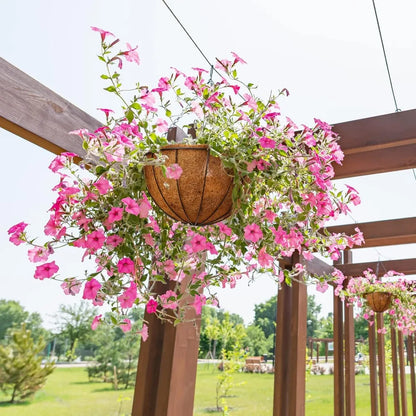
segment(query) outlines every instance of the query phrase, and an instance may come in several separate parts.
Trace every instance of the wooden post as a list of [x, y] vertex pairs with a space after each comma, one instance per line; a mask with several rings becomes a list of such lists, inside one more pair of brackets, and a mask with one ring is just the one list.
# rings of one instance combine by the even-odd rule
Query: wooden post
[[407, 411], [407, 394], [406, 379], [405, 368], [404, 345], [405, 345], [404, 340], [403, 331], [398, 331], [398, 350], [399, 356], [400, 378], [401, 404], [402, 410], [402, 416], [407, 416], [408, 412]]
[[345, 410], [344, 367], [344, 348], [343, 313], [343, 304], [338, 296], [334, 295], [333, 303], [334, 301], [334, 416], [345, 416]]
[[[345, 348], [345, 356], [344, 360], [345, 366], [345, 396], [346, 416], [355, 416], [356, 412], [355, 391], [355, 337], [354, 324], [353, 307], [344, 302], [344, 314]], [[343, 264], [352, 264], [352, 252], [349, 250], [345, 250], [343, 254]]]
[[325, 341], [325, 363], [328, 363], [328, 341]]
[[408, 345], [407, 352], [408, 352], [407, 356], [409, 361], [410, 369], [411, 390], [412, 404], [413, 415], [416, 415], [416, 383], [415, 370], [414, 349], [414, 337], [413, 335], [409, 335], [407, 341]]
[[[305, 416], [305, 377], [306, 355], [307, 309], [307, 290], [305, 284], [293, 281], [291, 288], [283, 283], [278, 295], [277, 312], [276, 353], [276, 360], [274, 386], [274, 395], [273, 416]], [[291, 269], [292, 264], [299, 263], [299, 255], [294, 254], [290, 263], [284, 266]]]
[[[194, 399], [199, 341], [199, 333], [200, 321], [197, 317], [193, 308], [189, 307], [186, 312], [184, 322], [175, 326], [168, 322], [162, 322], [153, 314], [145, 313], [145, 319], [149, 325], [149, 337], [146, 342], [141, 343], [133, 405], [132, 416], [192, 416]], [[162, 294], [169, 289], [169, 285], [159, 284], [156, 288], [157, 293]], [[183, 302], [190, 303], [190, 297], [185, 297]], [[184, 278], [183, 285], [190, 278]]]
[[369, 342], [369, 350], [370, 372], [370, 386], [371, 408], [371, 416], [378, 416], [379, 414], [378, 400], [377, 366], [377, 358], [376, 335], [375, 320], [368, 324]]
[[345, 329], [345, 393], [346, 415], [349, 416], [356, 416], [355, 379], [355, 342], [354, 325], [353, 306], [344, 303]]
[[394, 411], [394, 416], [400, 416], [400, 410], [399, 387], [398, 367], [397, 352], [397, 343], [396, 330], [392, 324], [390, 329], [391, 337], [392, 360], [393, 380], [393, 389]]
[[[377, 345], [378, 367], [379, 384], [380, 402], [380, 416], [387, 416], [388, 412], [387, 401], [386, 371], [385, 355], [385, 351], [384, 332], [377, 333]], [[382, 313], [376, 313], [377, 329], [382, 331], [384, 328], [384, 318]]]

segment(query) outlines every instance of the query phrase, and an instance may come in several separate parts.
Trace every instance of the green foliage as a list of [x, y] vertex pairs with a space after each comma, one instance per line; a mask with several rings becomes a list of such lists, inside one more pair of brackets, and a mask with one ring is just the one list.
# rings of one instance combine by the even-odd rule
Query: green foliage
[[266, 338], [265, 334], [261, 328], [255, 325], [251, 325], [246, 328], [246, 335], [244, 341], [244, 346], [248, 352], [250, 356], [257, 356], [266, 354], [273, 350], [273, 334]]
[[243, 350], [241, 349], [239, 344], [236, 344], [233, 349], [228, 351], [222, 350], [221, 372], [217, 375], [216, 394], [216, 405], [217, 411], [223, 411], [224, 415], [227, 411], [226, 399], [230, 394], [231, 389], [237, 386], [234, 380], [234, 375], [242, 370], [246, 356]]
[[91, 323], [95, 313], [95, 309], [89, 306], [88, 302], [82, 302], [76, 305], [60, 305], [57, 317], [57, 324], [60, 337], [66, 340], [69, 340], [69, 347], [65, 353], [69, 361], [70, 361], [76, 358], [75, 349], [77, 343], [84, 343], [88, 342], [93, 333], [91, 329]]
[[240, 344], [245, 335], [245, 331], [243, 318], [237, 314], [233, 314], [211, 307], [204, 306], [202, 311], [201, 324], [200, 353], [200, 357], [206, 357], [217, 358], [217, 351], [224, 349], [229, 352], [237, 343]]
[[315, 333], [319, 326], [319, 322], [318, 318], [319, 314], [321, 311], [321, 305], [316, 304], [315, 296], [313, 295], [308, 295], [307, 302], [307, 336], [310, 337], [316, 337]]
[[48, 375], [53, 371], [54, 367], [53, 363], [41, 364], [42, 358], [40, 354], [46, 346], [43, 340], [34, 341], [24, 323], [21, 328], [12, 332], [9, 342], [5, 345], [0, 345], [0, 388], [4, 393], [9, 394], [11, 403], [31, 397], [38, 390], [42, 388]]
[[275, 325], [277, 313], [277, 294], [265, 302], [255, 305], [254, 310], [255, 315], [254, 318], [254, 325], [262, 329], [266, 338], [275, 333]]
[[29, 313], [21, 306], [19, 302], [11, 300], [0, 299], [0, 340], [4, 339], [9, 328], [15, 328], [20, 327], [20, 325], [28, 319]]
[[137, 308], [130, 317], [134, 321], [132, 331], [124, 333], [118, 328], [111, 328], [104, 326], [99, 326], [95, 332], [91, 341], [96, 347], [95, 359], [96, 365], [87, 368], [89, 381], [98, 380], [108, 383], [112, 383], [114, 390], [121, 388], [127, 389], [134, 385], [141, 338], [137, 335], [137, 331], [141, 325], [141, 321], [143, 314], [143, 310]]

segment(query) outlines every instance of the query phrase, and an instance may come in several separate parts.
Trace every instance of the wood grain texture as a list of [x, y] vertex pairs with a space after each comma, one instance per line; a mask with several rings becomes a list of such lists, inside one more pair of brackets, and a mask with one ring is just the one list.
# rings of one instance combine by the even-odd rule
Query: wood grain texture
[[382, 268], [379, 262], [357, 263], [353, 264], [349, 264], [337, 265], [337, 268], [342, 271], [344, 275], [352, 277], [361, 276], [364, 270], [371, 268], [375, 273], [378, 269], [378, 275], [380, 276], [384, 275], [386, 271], [390, 270], [394, 270], [400, 273], [404, 273], [405, 275], [409, 275], [416, 274], [416, 259], [404, 259], [402, 260], [398, 260], [382, 261]]
[[[284, 284], [279, 291], [277, 304], [276, 351], [274, 386], [274, 393], [273, 416], [305, 416], [305, 384], [307, 309], [307, 292], [306, 285], [298, 282], [294, 281], [291, 287]], [[294, 254], [292, 258], [292, 265], [301, 261], [298, 254]], [[285, 264], [285, 267], [290, 268], [293, 266]]]
[[71, 131], [83, 128], [93, 131], [103, 124], [66, 100], [0, 57], [0, 85], [1, 89], [0, 100], [0, 127], [13, 133], [56, 154], [66, 151], [71, 151], [81, 156], [85, 153], [82, 148], [82, 141], [78, 136], [67, 134]]
[[335, 165], [335, 175], [336, 179], [412, 168], [416, 167], [416, 110], [411, 110], [334, 124], [333, 130], [341, 136], [340, 145], [346, 155], [342, 165]]
[[375, 322], [374, 320], [368, 325], [369, 343], [369, 356], [370, 378], [370, 387], [371, 409], [371, 416], [379, 416], [378, 393], [377, 370], [377, 354], [376, 333]]
[[[379, 388], [380, 410], [380, 416], [388, 416], [387, 395], [386, 365], [385, 350], [385, 340], [384, 333], [377, 333], [377, 352], [378, 372]], [[376, 313], [377, 330], [384, 331], [384, 318], [382, 313]]]
[[400, 409], [399, 376], [399, 372], [397, 350], [397, 338], [396, 329], [391, 322], [390, 328], [391, 350], [392, 367], [393, 387], [394, 414], [394, 416], [400, 416]]
[[411, 393], [412, 403], [412, 407], [413, 415], [416, 415], [416, 381], [414, 353], [414, 335], [409, 335], [407, 339], [407, 348], [408, 354], [407, 354], [409, 362], [410, 370]]
[[356, 233], [355, 229], [358, 227], [364, 234], [365, 242], [363, 246], [364, 248], [399, 244], [405, 244], [416, 243], [416, 217], [379, 221], [354, 224], [343, 225], [327, 227], [327, 230], [332, 233], [345, 233], [350, 235]]

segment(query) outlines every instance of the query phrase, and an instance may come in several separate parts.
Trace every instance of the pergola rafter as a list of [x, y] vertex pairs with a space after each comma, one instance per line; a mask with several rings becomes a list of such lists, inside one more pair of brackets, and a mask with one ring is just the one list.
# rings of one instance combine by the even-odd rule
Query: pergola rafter
[[[84, 128], [92, 131], [99, 127], [101, 123], [9, 63], [0, 58], [0, 127], [57, 154], [63, 151], [69, 151], [83, 155], [82, 142], [78, 136], [68, 135], [69, 131]], [[401, 112], [336, 124], [333, 130], [341, 135], [341, 145], [346, 155], [344, 164], [336, 168], [336, 178], [342, 178], [412, 168], [416, 167], [416, 110]], [[186, 372], [189, 356], [193, 361], [191, 367], [196, 369], [196, 361], [199, 337], [196, 330], [177, 327], [174, 331], [170, 326], [158, 323], [159, 327], [153, 332], [158, 339], [153, 341], [149, 338], [147, 347], [142, 350], [140, 359], [145, 366], [137, 373], [145, 375], [152, 371], [152, 362], [160, 361], [158, 368], [161, 375], [152, 378], [153, 391], [136, 390], [133, 416], [191, 416], [192, 406], [181, 406], [187, 401], [193, 401], [191, 395], [195, 385], [195, 375]], [[276, 373], [275, 382], [274, 415], [300, 416], [304, 414], [304, 366], [306, 343], [306, 288], [295, 281], [293, 288], [285, 287], [279, 292], [278, 313], [279, 323], [276, 344], [280, 356], [277, 361], [280, 367]], [[347, 308], [338, 298], [334, 296], [334, 336], [335, 344], [334, 403], [335, 415], [355, 415], [354, 371], [354, 341], [352, 308]], [[365, 234], [367, 247], [385, 245], [416, 243], [416, 218], [403, 219], [330, 227], [329, 231], [353, 233], [355, 227], [360, 227]], [[333, 267], [318, 259], [305, 261], [296, 257], [284, 262], [283, 267], [289, 267], [296, 262], [302, 262], [310, 273], [332, 273]], [[378, 263], [352, 264], [351, 252], [344, 254], [343, 264], [336, 265], [348, 275], [358, 275], [367, 267], [376, 268]], [[416, 259], [406, 259], [383, 263], [384, 268], [393, 268], [407, 274], [416, 274]], [[137, 402], [149, 399], [147, 394], [152, 394], [152, 399], [159, 409], [150, 414]], [[161, 368], [168, 361], [169, 367]], [[137, 386], [147, 380], [139, 380]], [[183, 385], [187, 389], [177, 388]], [[292, 308], [296, 305], [296, 313]]]

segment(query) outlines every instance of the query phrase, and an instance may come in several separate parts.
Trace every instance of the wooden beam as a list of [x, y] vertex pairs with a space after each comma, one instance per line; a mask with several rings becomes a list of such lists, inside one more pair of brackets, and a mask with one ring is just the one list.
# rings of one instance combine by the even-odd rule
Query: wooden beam
[[362, 247], [366, 248], [371, 247], [391, 245], [416, 243], [416, 217], [410, 217], [412, 218], [407, 218], [370, 222], [364, 223], [343, 225], [327, 227], [327, 230], [332, 233], [345, 233], [350, 235], [356, 233], [355, 228], [359, 228], [364, 234], [365, 243]]
[[354, 277], [362, 275], [365, 270], [369, 268], [373, 270], [375, 274], [378, 269], [378, 276], [382, 276], [388, 271], [393, 270], [403, 274], [408, 275], [416, 274], [416, 259], [403, 259], [401, 260], [392, 260], [380, 262], [357, 263], [355, 264], [345, 264], [337, 265], [337, 268], [342, 271], [344, 275]]
[[326, 274], [330, 274], [334, 271], [334, 267], [333, 266], [326, 263], [322, 260], [318, 258], [315, 257], [311, 260], [307, 260], [303, 259], [303, 264], [307, 272], [311, 274], [322, 275]]
[[49, 151], [58, 154], [64, 151], [73, 152], [81, 156], [85, 153], [82, 148], [82, 141], [78, 136], [67, 134], [71, 131], [83, 128], [93, 131], [103, 125], [99, 121], [90, 116], [40, 83], [1, 58], [0, 59], [0, 85], [1, 89], [0, 100], [0, 127], [5, 129]]
[[416, 167], [416, 110], [411, 110], [335, 124], [332, 129], [341, 136], [340, 145], [346, 155], [342, 166], [335, 166], [335, 175], [336, 179], [412, 168]]

